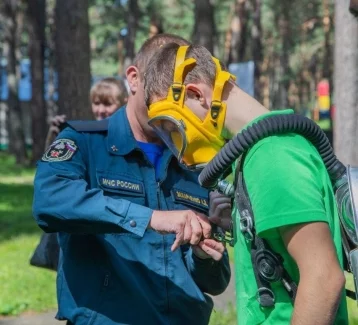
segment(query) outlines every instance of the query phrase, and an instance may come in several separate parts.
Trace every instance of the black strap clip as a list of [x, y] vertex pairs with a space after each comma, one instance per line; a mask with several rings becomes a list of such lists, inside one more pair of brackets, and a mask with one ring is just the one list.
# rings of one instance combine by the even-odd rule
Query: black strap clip
[[182, 84], [178, 83], [173, 83], [172, 86], [172, 91], [174, 100], [177, 101], [179, 100], [182, 92], [183, 86]]
[[213, 120], [216, 120], [217, 119], [222, 105], [221, 101], [216, 101], [216, 100], [211, 102], [211, 116]]

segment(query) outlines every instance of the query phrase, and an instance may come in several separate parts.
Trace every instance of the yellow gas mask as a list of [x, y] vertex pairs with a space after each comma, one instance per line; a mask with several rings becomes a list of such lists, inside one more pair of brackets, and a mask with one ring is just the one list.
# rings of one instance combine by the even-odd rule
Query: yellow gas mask
[[149, 117], [149, 123], [153, 128], [157, 134], [166, 144], [176, 157], [180, 163], [191, 169], [199, 169], [204, 167], [219, 151], [225, 145], [225, 140], [222, 135], [226, 113], [226, 104], [222, 102], [222, 96], [225, 84], [230, 80], [235, 80], [235, 77], [228, 72], [222, 71], [220, 63], [218, 59], [212, 58], [216, 66], [216, 74], [211, 105], [209, 112], [203, 121], [197, 116], [184, 104], [186, 92], [184, 83], [186, 75], [196, 66], [196, 60], [192, 58], [185, 59], [188, 46], [181, 46], [177, 51], [174, 74], [174, 79], [172, 84], [168, 91], [167, 98], [150, 105], [148, 113]]

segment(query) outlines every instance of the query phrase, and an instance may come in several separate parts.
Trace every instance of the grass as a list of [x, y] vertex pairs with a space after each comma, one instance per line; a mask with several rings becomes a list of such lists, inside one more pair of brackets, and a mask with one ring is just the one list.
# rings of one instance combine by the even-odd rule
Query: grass
[[0, 296], [0, 315], [16, 315], [26, 311], [32, 311], [39, 312], [48, 310], [56, 307], [55, 284], [55, 273], [50, 271], [34, 267], [29, 265], [29, 260], [39, 240], [41, 232], [32, 218], [31, 209], [33, 191], [32, 184], [34, 170], [21, 168], [15, 165], [13, 159], [3, 154], [0, 154], [0, 281], [1, 285]]
[[209, 325], [236, 325], [237, 323], [236, 311], [234, 306], [234, 302], [228, 305], [225, 311], [221, 312], [222, 311], [219, 312], [214, 310], [211, 316]]
[[[56, 274], [54, 272], [34, 267], [29, 265], [29, 260], [39, 240], [41, 232], [32, 218], [31, 208], [33, 191], [32, 184], [35, 169], [27, 169], [16, 166], [12, 158], [0, 152], [0, 282], [1, 286], [0, 295], [0, 315], [6, 316], [11, 315], [17, 315], [23, 312], [41, 312], [56, 308], [55, 283]], [[211, 318], [210, 325], [236, 325], [235, 301], [228, 306], [224, 312], [214, 311]], [[358, 310], [356, 302], [348, 299], [350, 320], [349, 324], [358, 324]], [[354, 289], [353, 281], [351, 276], [347, 276], [347, 285], [350, 289]], [[230, 259], [233, 263], [233, 249], [229, 248]]]

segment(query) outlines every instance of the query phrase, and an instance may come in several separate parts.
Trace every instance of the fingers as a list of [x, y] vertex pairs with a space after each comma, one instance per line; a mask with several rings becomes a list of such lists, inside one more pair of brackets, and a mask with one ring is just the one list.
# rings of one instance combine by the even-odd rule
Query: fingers
[[61, 132], [60, 131], [59, 127], [58, 127], [54, 125], [53, 125], [49, 128], [49, 132], [53, 133], [53, 134], [57, 135]]
[[213, 191], [209, 193], [209, 196], [210, 204], [215, 202], [220, 199], [224, 199], [229, 202], [231, 201], [231, 198], [225, 195], [220, 193], [216, 190], [217, 191]]
[[227, 231], [231, 231], [233, 227], [233, 222], [230, 216], [230, 218], [213, 217], [209, 217], [209, 221], [213, 224], [219, 226], [222, 230]]
[[213, 212], [212, 216], [224, 216], [224, 211], [227, 215], [228, 212], [231, 216], [231, 202], [223, 202], [217, 206]]
[[192, 218], [191, 218], [192, 236], [190, 242], [191, 245], [195, 245], [198, 244], [201, 239], [202, 235], [202, 227], [196, 216]]
[[213, 239], [205, 239], [203, 242], [205, 245], [217, 251], [222, 254], [224, 253], [225, 249], [225, 248], [224, 244]]
[[174, 252], [183, 242], [184, 236], [184, 232], [180, 232], [176, 234], [176, 238], [172, 246], [171, 247], [171, 251]]
[[53, 117], [51, 121], [51, 125], [58, 126], [66, 121], [66, 115], [57, 115]]
[[209, 221], [207, 217], [204, 215], [197, 213], [196, 214], [197, 220], [198, 220], [200, 224], [202, 229], [202, 233], [204, 238], [210, 238], [211, 234], [211, 226]]
[[189, 219], [187, 219], [185, 224], [184, 231], [183, 242], [182, 244], [186, 243], [191, 242], [192, 236], [192, 227], [191, 220]]
[[228, 208], [231, 209], [231, 200], [230, 198], [215, 191], [216, 192], [210, 192], [210, 204], [209, 215], [212, 216], [219, 216], [221, 212]]
[[175, 231], [176, 235], [176, 238], [171, 248], [172, 251], [174, 251], [181, 245], [190, 242], [191, 245], [197, 245], [203, 237], [208, 239], [211, 235], [211, 227], [207, 217], [203, 215], [195, 213], [192, 211], [186, 211], [187, 215], [186, 216], [186, 220], [182, 224], [178, 224], [177, 230]]
[[205, 239], [205, 240], [199, 243], [198, 246], [208, 255], [213, 259], [216, 261], [220, 261], [222, 259], [223, 253], [225, 249], [222, 243], [217, 242], [214, 240], [209, 239]]

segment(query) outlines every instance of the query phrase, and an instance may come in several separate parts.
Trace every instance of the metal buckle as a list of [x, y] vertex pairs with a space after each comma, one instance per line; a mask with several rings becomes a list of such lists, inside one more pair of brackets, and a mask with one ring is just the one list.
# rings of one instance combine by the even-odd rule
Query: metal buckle
[[220, 242], [228, 243], [231, 247], [234, 247], [234, 239], [232, 235], [232, 231], [229, 233], [225, 233], [217, 232], [213, 234], [214, 239], [215, 239]]
[[252, 241], [254, 237], [253, 233], [252, 232], [253, 226], [253, 222], [251, 217], [247, 209], [246, 209], [242, 211], [243, 216], [240, 216], [240, 230], [241, 232], [247, 240]]

